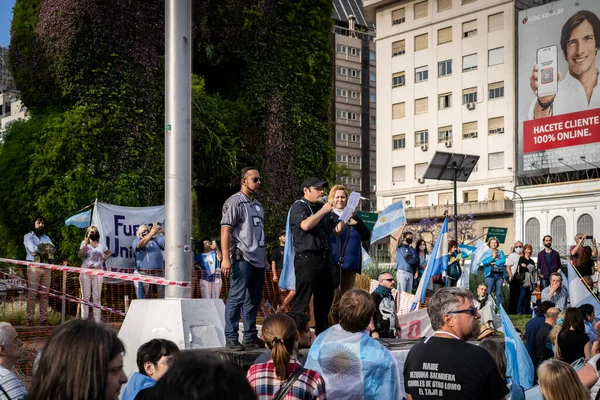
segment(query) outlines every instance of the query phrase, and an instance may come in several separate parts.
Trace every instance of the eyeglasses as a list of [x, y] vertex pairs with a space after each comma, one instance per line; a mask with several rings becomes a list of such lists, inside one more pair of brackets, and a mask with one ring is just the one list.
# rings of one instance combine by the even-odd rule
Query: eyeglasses
[[319, 187], [312, 187], [312, 189], [314, 189], [318, 191], [322, 191], [325, 189], [321, 186], [317, 186]]
[[472, 307], [469, 308], [464, 310], [458, 310], [449, 312], [446, 314], [459, 314], [464, 313], [469, 314], [474, 317], [476, 316], [477, 310], [476, 310]]
[[263, 181], [263, 179], [259, 177], [255, 177], [251, 178], [252, 182], [255, 183], [260, 183], [258, 182], [262, 183]]
[[392, 278], [385, 278], [382, 280], [390, 282], [394, 282], [395, 280]]

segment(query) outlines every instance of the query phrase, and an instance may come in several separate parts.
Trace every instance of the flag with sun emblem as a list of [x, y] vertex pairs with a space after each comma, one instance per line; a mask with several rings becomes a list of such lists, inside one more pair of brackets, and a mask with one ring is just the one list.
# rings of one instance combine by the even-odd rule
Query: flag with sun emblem
[[317, 371], [325, 380], [328, 398], [339, 400], [397, 400], [399, 391], [399, 373], [397, 364], [391, 353], [377, 341], [369, 336], [366, 331], [351, 333], [342, 329], [340, 325], [335, 325], [319, 335], [311, 347], [306, 361], [305, 368]]
[[381, 213], [373, 228], [371, 239], [371, 244], [375, 243], [378, 240], [390, 235], [394, 232], [401, 228], [406, 220], [404, 207], [403, 206], [403, 201], [397, 201], [384, 209]]

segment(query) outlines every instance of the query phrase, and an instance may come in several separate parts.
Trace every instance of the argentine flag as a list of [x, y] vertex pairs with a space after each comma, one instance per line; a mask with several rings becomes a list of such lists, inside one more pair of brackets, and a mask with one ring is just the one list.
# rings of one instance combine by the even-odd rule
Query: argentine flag
[[284, 248], [284, 256], [283, 265], [279, 281], [279, 288], [283, 290], [288, 290], [295, 291], [295, 277], [294, 258], [295, 254], [293, 244], [293, 238], [290, 226], [290, 218], [291, 208], [289, 209], [286, 224], [286, 242]]
[[425, 269], [423, 276], [419, 283], [415, 296], [415, 302], [411, 307], [411, 312], [418, 308], [419, 303], [424, 303], [426, 295], [427, 287], [433, 276], [447, 270], [448, 264], [448, 218], [446, 217], [439, 234], [430, 258]]
[[460, 251], [460, 255], [459, 253], [460, 258], [465, 259], [467, 259], [473, 252], [477, 250], [477, 247], [463, 244], [459, 244], [458, 248]]
[[331, 327], [320, 334], [310, 348], [306, 363], [304, 367], [316, 371], [324, 378], [327, 390], [327, 398], [341, 400], [397, 400], [400, 388], [399, 383], [400, 377], [397, 364], [391, 353], [376, 340], [371, 338], [366, 331], [351, 333], [343, 330], [339, 324]]
[[533, 386], [534, 372], [534, 367], [532, 361], [522, 340], [519, 336], [510, 319], [501, 305], [498, 305], [502, 323], [503, 330], [505, 335], [505, 352], [507, 363], [506, 376], [512, 379], [513, 384], [522, 386], [526, 391]]
[[398, 201], [385, 208], [380, 215], [374, 226], [371, 238], [371, 244], [387, 236], [400, 229], [406, 220], [404, 207], [402, 201]]
[[88, 210], [77, 214], [72, 216], [65, 220], [65, 224], [68, 226], [72, 225], [80, 228], [86, 228], [90, 226], [91, 216], [92, 209], [88, 209]]
[[471, 268], [471, 273], [476, 275], [478, 269], [481, 264], [482, 260], [486, 258], [492, 254], [492, 250], [482, 241], [479, 238], [475, 246], [476, 250], [472, 253]]
[[578, 307], [584, 304], [588, 304], [593, 305], [596, 315], [600, 315], [600, 304], [597, 299], [588, 289], [585, 284], [581, 279], [581, 275], [577, 272], [570, 262], [568, 264], [568, 291], [571, 307]]

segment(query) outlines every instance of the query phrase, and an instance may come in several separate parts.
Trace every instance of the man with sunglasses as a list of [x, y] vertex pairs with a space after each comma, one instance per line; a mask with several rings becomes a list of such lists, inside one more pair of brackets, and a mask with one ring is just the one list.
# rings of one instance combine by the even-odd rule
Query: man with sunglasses
[[[261, 348], [265, 346], [258, 337], [258, 331], [256, 327], [256, 317], [261, 298], [264, 281], [265, 256], [264, 215], [264, 210], [261, 204], [254, 196], [260, 191], [262, 180], [259, 171], [254, 167], [246, 167], [241, 170], [241, 189], [226, 200], [223, 206], [221, 224], [221, 242], [222, 254], [221, 271], [223, 275], [230, 276], [229, 292], [225, 312], [225, 327], [226, 347], [234, 351], [242, 351], [246, 348]], [[242, 312], [243, 327], [243, 344], [239, 343], [238, 336], [240, 312]]]
[[395, 281], [393, 277], [390, 273], [381, 273], [378, 278], [379, 285], [371, 295], [375, 303], [376, 308], [372, 319], [369, 328], [371, 336], [376, 339], [381, 338], [394, 338], [396, 335], [398, 324], [394, 298], [392, 294], [392, 289]]
[[480, 315], [474, 307], [474, 296], [468, 289], [457, 287], [449, 287], [438, 290], [426, 305], [432, 327], [435, 331], [432, 336], [412, 347], [405, 362], [403, 372], [406, 391], [408, 400], [441, 399], [470, 399], [474, 400], [485, 399], [494, 400], [503, 399], [510, 392], [491, 355], [485, 349], [465, 342], [478, 332]]
[[516, 279], [518, 270], [519, 259], [523, 253], [523, 243], [520, 241], [516, 241], [513, 248], [514, 250], [506, 259], [506, 264], [505, 262], [506, 269], [509, 279], [509, 303], [508, 314], [517, 314], [517, 305], [520, 292], [520, 282]]

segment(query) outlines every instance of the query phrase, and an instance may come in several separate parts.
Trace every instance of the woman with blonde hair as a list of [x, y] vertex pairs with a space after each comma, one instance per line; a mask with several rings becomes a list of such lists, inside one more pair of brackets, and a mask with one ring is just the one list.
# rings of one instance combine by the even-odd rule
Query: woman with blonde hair
[[290, 316], [283, 314], [274, 314], [266, 318], [263, 324], [262, 333], [267, 348], [271, 350], [271, 361], [252, 365], [247, 374], [247, 378], [258, 400], [277, 399], [284, 399], [291, 400], [299, 398], [325, 400], [326, 396], [324, 379], [316, 371], [305, 369], [292, 354], [298, 340], [299, 334], [295, 322]]
[[[111, 257], [112, 253], [105, 244], [100, 242], [100, 235], [97, 227], [93, 225], [87, 228], [85, 237], [80, 246], [78, 256], [83, 260], [82, 267], [92, 269], [103, 269], [104, 262]], [[89, 301], [91, 294], [93, 303], [100, 305], [103, 280], [101, 276], [88, 275], [83, 273], [79, 276], [82, 300]], [[81, 318], [85, 320], [89, 318], [89, 306], [85, 304], [81, 304]], [[101, 308], [94, 307], [93, 311], [95, 322], [101, 322]]]
[[537, 373], [541, 393], [544, 400], [586, 400], [590, 399], [590, 393], [583, 385], [574, 369], [566, 362], [556, 359], [551, 359], [543, 362], [538, 369]]

